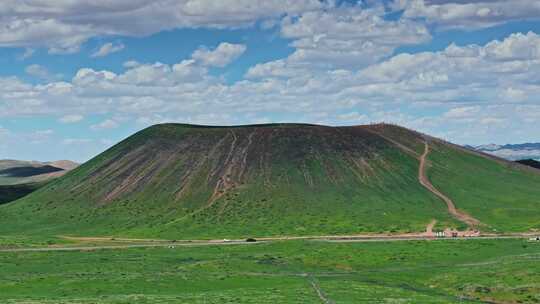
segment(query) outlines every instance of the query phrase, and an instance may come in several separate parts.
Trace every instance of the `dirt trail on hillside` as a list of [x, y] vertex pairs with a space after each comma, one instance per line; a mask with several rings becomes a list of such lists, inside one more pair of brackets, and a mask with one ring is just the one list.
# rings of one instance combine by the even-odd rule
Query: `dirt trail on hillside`
[[425, 234], [429, 236], [432, 236], [433, 234], [433, 229], [437, 222], [438, 221], [434, 219], [426, 226], [426, 230]]
[[471, 228], [477, 227], [480, 223], [480, 221], [465, 213], [457, 209], [453, 201], [433, 186], [427, 177], [426, 170], [426, 158], [430, 151], [429, 146], [427, 142], [425, 142], [425, 148], [424, 152], [420, 158], [419, 174], [418, 177], [420, 184], [430, 191], [446, 203], [449, 213], [453, 215], [456, 219], [467, 224]]

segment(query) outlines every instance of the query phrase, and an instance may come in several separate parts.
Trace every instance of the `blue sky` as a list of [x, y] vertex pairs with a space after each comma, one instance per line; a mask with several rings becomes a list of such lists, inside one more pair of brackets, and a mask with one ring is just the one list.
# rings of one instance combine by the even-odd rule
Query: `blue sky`
[[399, 124], [462, 144], [539, 142], [537, 127], [540, 115], [540, 0], [492, 1], [400, 0], [390, 1], [242, 0], [212, 1], [208, 0], [150, 1], [81, 1], [45, 4], [36, 0], [22, 2], [8, 0], [0, 10], [0, 158], [44, 160], [69, 159], [84, 162], [132, 133], [155, 123], [174, 122], [220, 125], [272, 122], [304, 122], [337, 125], [351, 125], [385, 121]]

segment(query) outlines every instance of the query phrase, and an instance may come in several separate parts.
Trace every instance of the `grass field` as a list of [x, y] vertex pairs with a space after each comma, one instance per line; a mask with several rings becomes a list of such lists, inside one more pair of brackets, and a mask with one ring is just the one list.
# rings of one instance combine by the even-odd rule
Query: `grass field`
[[101, 250], [78, 252], [66, 252], [0, 253], [0, 303], [324, 303], [315, 290], [316, 285], [330, 303], [538, 303], [540, 299], [540, 244], [519, 240], [446, 240], [438, 241], [376, 242], [370, 243], [332, 243], [317, 241], [295, 241], [227, 246]]

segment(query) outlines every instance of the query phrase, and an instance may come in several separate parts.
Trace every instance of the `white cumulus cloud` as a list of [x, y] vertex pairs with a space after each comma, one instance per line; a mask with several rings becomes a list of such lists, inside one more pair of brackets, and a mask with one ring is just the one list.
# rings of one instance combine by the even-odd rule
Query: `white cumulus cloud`
[[114, 44], [110, 42], [103, 44], [97, 51], [91, 54], [91, 57], [95, 58], [98, 57], [104, 57], [110, 54], [122, 51], [125, 47], [124, 44]]
[[396, 48], [400, 46], [417, 44], [429, 41], [431, 36], [428, 30], [423, 24], [406, 19], [394, 21], [385, 19], [386, 10], [384, 6], [378, 5], [368, 8], [357, 5], [352, 6], [340, 6], [318, 11], [310, 11], [294, 16], [286, 16], [281, 23], [281, 36], [288, 39], [293, 39], [290, 45], [296, 49], [291, 55], [284, 59], [259, 64], [247, 71], [246, 76], [252, 78], [269, 76], [288, 77], [299, 74], [305, 74], [305, 69], [320, 69], [324, 70], [339, 69], [357, 70], [378, 62], [392, 55]]
[[522, 20], [540, 19], [540, 1], [536, 0], [465, 0], [461, 1], [449, 0], [397, 0], [393, 2], [394, 9], [404, 9], [403, 16], [408, 19], [421, 18], [426, 18], [428, 22], [434, 24], [443, 29], [473, 29], [489, 27], [511, 21]]
[[324, 69], [302, 65], [291, 67], [287, 59], [253, 67], [250, 71], [253, 77], [228, 83], [218, 75], [212, 75], [196, 59], [189, 57], [172, 64], [158, 63], [137, 63], [118, 73], [87, 68], [80, 69], [70, 82], [52, 82], [34, 85], [13, 77], [0, 78], [0, 117], [50, 115], [61, 116], [75, 113], [87, 117], [91, 115], [111, 115], [112, 119], [95, 124], [92, 129], [103, 129], [117, 126], [120, 121], [116, 117], [126, 117], [122, 122], [137, 122], [142, 126], [155, 122], [176, 121], [207, 124], [237, 124], [273, 120], [337, 124], [353, 124], [381, 121], [398, 123], [461, 142], [490, 141], [489, 135], [499, 138], [524, 138], [524, 130], [534, 130], [540, 121], [540, 62], [536, 52], [540, 36], [531, 32], [513, 34], [500, 41], [495, 40], [483, 45], [451, 45], [441, 51], [394, 55], [365, 67], [350, 69], [335, 67]]
[[92, 37], [118, 35], [136, 37], [146, 36], [165, 30], [180, 28], [238, 28], [252, 25], [259, 20], [275, 19], [285, 14], [295, 14], [306, 11], [319, 9], [328, 5], [318, 0], [227, 0], [220, 1], [208, 0], [157, 0], [153, 1], [141, 0], [90, 1], [82, 0], [58, 1], [26, 0], [3, 0], [0, 4], [0, 47], [44, 47], [54, 54], [73, 53], [79, 51], [82, 44]]
[[33, 65], [30, 65], [25, 68], [25, 72], [29, 75], [37, 78], [43, 80], [51, 81], [54, 80], [59, 79], [63, 76], [60, 74], [53, 74], [48, 71], [48, 69], [40, 65], [36, 64], [31, 64]]
[[109, 119], [107, 119], [97, 124], [91, 126], [92, 131], [93, 130], [96, 130], [113, 129], [118, 127], [119, 125], [115, 120]]
[[212, 50], [205, 48], [200, 48], [195, 51], [192, 55], [193, 59], [199, 62], [204, 66], [213, 67], [224, 67], [242, 55], [246, 50], [246, 46], [241, 44], [233, 44], [224, 42], [219, 44], [216, 48]]
[[63, 116], [59, 119], [59, 122], [66, 124], [75, 123], [80, 121], [84, 119], [84, 116], [77, 114], [71, 114]]

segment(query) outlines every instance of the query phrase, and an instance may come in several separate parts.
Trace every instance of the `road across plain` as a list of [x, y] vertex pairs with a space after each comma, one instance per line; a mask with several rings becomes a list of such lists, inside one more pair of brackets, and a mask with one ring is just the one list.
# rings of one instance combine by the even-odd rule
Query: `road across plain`
[[[306, 236], [274, 237], [260, 238], [255, 242], [250, 242], [243, 240], [185, 240], [181, 241], [151, 240], [144, 242], [143, 239], [139, 239], [133, 243], [127, 244], [84, 246], [65, 246], [61, 247], [57, 246], [41, 247], [7, 248], [0, 249], [0, 253], [21, 252], [42, 252], [65, 251], [83, 251], [106, 250], [140, 248], [167, 248], [208, 246], [254, 245], [264, 243], [283, 241], [303, 240], [333, 242], [384, 242], [407, 241], [432, 241], [436, 240], [440, 241], [457, 240], [482, 240], [505, 239], [524, 239], [536, 236], [536, 234], [528, 233], [521, 234], [495, 235], [492, 234], [477, 236], [478, 237], [438, 238], [430, 237], [419, 235], [378, 235], [369, 236], [365, 235], [359, 236]], [[117, 240], [108, 239], [112, 242]], [[97, 238], [101, 240], [107, 238]], [[69, 238], [76, 239], [74, 236]]]

